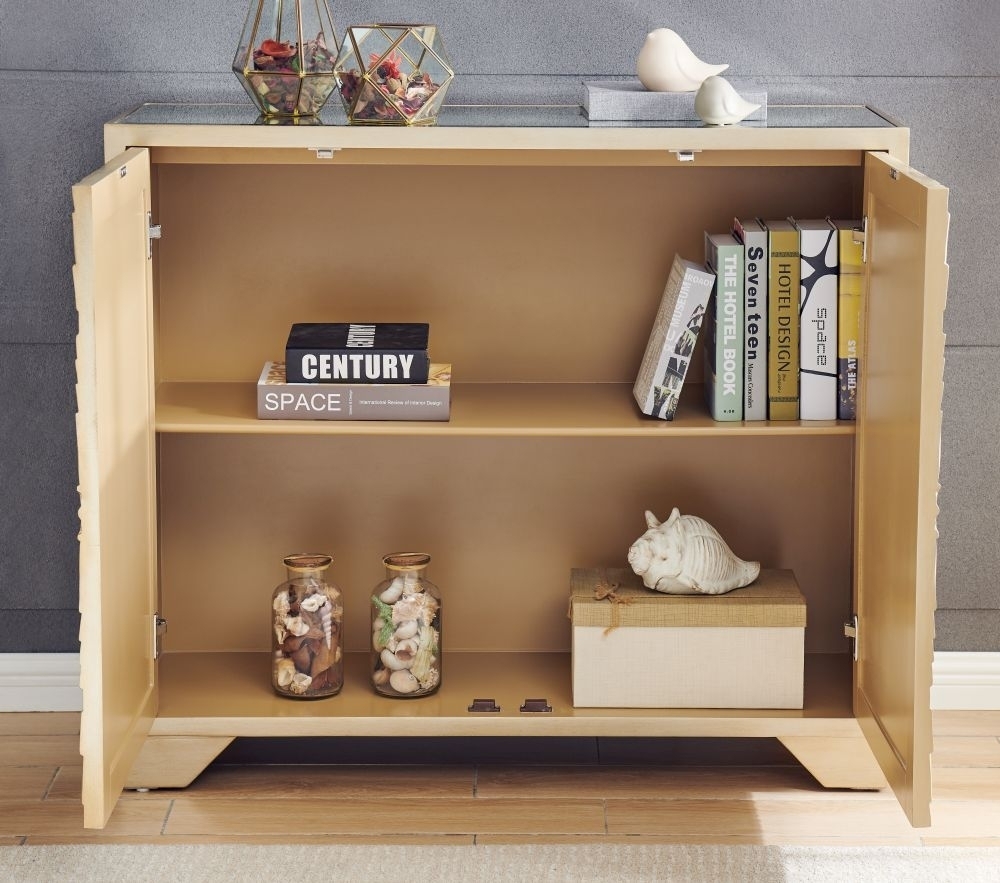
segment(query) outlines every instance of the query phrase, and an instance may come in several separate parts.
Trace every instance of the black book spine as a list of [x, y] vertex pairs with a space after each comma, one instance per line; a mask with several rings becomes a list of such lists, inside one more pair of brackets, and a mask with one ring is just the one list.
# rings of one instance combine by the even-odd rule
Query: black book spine
[[287, 383], [327, 383], [418, 384], [427, 382], [430, 362], [426, 350], [377, 350], [298, 348], [286, 348]]

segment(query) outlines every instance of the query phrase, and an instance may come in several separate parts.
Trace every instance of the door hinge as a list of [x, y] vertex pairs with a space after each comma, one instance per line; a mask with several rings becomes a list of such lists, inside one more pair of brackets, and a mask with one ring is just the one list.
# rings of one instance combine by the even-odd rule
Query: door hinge
[[152, 223], [152, 215], [151, 211], [146, 211], [147, 231], [147, 259], [151, 259], [152, 255], [152, 240], [162, 238], [162, 229], [161, 225]]
[[853, 657], [854, 661], [859, 661], [859, 619], [855, 613], [848, 622], [844, 623], [844, 635], [852, 640]]
[[317, 159], [327, 160], [328, 159], [332, 159], [335, 153], [341, 149], [338, 147], [315, 147], [310, 148], [316, 155]]
[[160, 616], [158, 612], [154, 612], [153, 617], [153, 659], [156, 660], [160, 655], [162, 651], [162, 639], [167, 630], [167, 620]]
[[862, 264], [867, 263], [868, 249], [868, 219], [865, 215], [862, 220], [860, 229], [855, 228], [852, 232], [854, 244], [862, 244]]

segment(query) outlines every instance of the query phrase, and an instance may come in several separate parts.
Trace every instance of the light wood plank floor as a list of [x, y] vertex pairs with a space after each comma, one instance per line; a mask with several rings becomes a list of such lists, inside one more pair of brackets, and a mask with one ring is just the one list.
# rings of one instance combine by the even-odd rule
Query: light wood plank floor
[[581, 843], [585, 842], [822, 845], [1000, 845], [1000, 712], [935, 712], [933, 827], [913, 830], [890, 792], [824, 791], [797, 765], [525, 765], [461, 764], [429, 767], [212, 765], [189, 789], [124, 794], [103, 832], [82, 829], [77, 714], [0, 714], [0, 844], [249, 842], [256, 843]]

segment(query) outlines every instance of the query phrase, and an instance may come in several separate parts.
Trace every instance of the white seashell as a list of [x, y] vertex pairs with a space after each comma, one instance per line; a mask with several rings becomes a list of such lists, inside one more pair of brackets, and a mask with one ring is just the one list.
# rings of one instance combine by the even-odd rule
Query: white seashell
[[273, 608], [275, 611], [277, 616], [283, 618], [289, 613], [290, 603], [286, 591], [280, 591], [275, 595], [273, 602]]
[[410, 638], [399, 642], [393, 652], [397, 660], [404, 662], [408, 662], [411, 666], [419, 647], [419, 642], [414, 638]]
[[431, 668], [424, 677], [418, 679], [421, 687], [424, 690], [429, 690], [436, 686], [440, 681], [440, 670], [437, 668]]
[[277, 662], [275, 669], [276, 682], [279, 687], [288, 687], [291, 683], [296, 673], [295, 666], [291, 659], [283, 658]]
[[389, 669], [381, 668], [373, 672], [373, 683], [379, 687], [388, 683], [390, 674]]
[[397, 641], [406, 639], [416, 636], [418, 629], [418, 621], [415, 619], [402, 622], [397, 627], [393, 636]]
[[321, 592], [317, 592], [310, 595], [300, 603], [300, 609], [309, 612], [315, 612], [327, 604], [327, 597]]
[[398, 671], [411, 668], [414, 659], [401, 660], [387, 648], [381, 651], [380, 658], [385, 667], [393, 671]]
[[333, 614], [331, 609], [331, 605], [327, 604], [321, 609], [321, 623], [325, 637], [326, 645], [328, 649], [332, 646], [333, 626]]
[[309, 625], [299, 616], [286, 616], [284, 619], [284, 624], [289, 633], [297, 637], [304, 636], [309, 630]]
[[405, 594], [393, 605], [392, 614], [393, 625], [420, 618], [423, 609], [429, 600], [434, 600], [424, 592], [420, 594]]
[[659, 92], [694, 92], [708, 77], [719, 74], [728, 68], [728, 64], [708, 64], [698, 59], [682, 38], [672, 29], [660, 28], [649, 33], [637, 58], [637, 75], [647, 90]]
[[392, 581], [388, 587], [379, 595], [380, 600], [387, 604], [393, 604], [398, 601], [403, 592], [404, 585], [404, 581], [401, 576], [397, 576]]
[[279, 623], [275, 623], [275, 634], [278, 645], [283, 644], [288, 634], [285, 628]]
[[667, 521], [660, 523], [650, 511], [645, 512], [648, 529], [629, 549], [628, 560], [634, 572], [642, 577], [645, 587], [670, 594], [720, 594], [750, 584], [760, 573], [760, 562], [746, 562], [734, 555], [717, 531], [706, 521], [694, 515], [681, 515], [675, 507]]
[[695, 112], [708, 125], [728, 125], [736, 123], [746, 118], [760, 108], [760, 104], [754, 104], [742, 98], [731, 84], [721, 76], [711, 76], [704, 81], [699, 89], [695, 99]]
[[401, 670], [392, 672], [389, 678], [389, 685], [395, 690], [400, 693], [406, 694], [416, 692], [420, 687], [420, 683], [412, 673], [408, 671]]
[[292, 678], [289, 687], [290, 691], [297, 694], [304, 694], [312, 682], [312, 677], [306, 674], [297, 672]]

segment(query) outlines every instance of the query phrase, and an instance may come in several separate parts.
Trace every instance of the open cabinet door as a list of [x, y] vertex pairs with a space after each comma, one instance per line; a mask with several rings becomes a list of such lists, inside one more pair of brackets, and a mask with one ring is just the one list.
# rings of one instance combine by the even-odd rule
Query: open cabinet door
[[855, 672], [855, 713], [879, 763], [913, 825], [930, 825], [931, 753], [930, 693], [933, 649], [936, 561], [936, 529], [944, 355], [943, 315], [947, 285], [946, 246], [949, 220], [946, 189], [885, 154], [868, 154], [865, 175], [865, 212], [868, 222], [866, 329], [863, 334], [857, 433], [856, 610], [858, 618], [857, 660]]
[[79, 322], [77, 342], [77, 426], [80, 487], [80, 539], [81, 681], [84, 709], [81, 717], [82, 791], [85, 827], [105, 826], [154, 717], [156, 700], [153, 641], [156, 590], [155, 435], [153, 418], [151, 261], [146, 256], [151, 173], [148, 150], [130, 149], [73, 187], [75, 254], [74, 275]]

